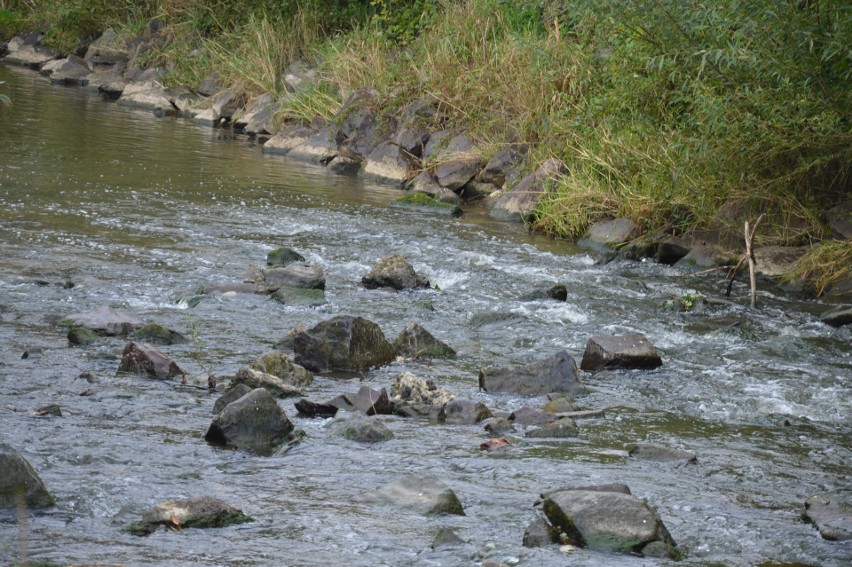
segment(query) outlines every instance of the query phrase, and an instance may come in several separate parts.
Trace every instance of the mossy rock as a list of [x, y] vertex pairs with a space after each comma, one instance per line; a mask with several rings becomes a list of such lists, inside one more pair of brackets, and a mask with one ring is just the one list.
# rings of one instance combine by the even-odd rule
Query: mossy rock
[[444, 202], [434, 198], [424, 193], [413, 191], [396, 200], [396, 203], [402, 206], [430, 209], [456, 217], [460, 217], [463, 213], [462, 209], [451, 203]]
[[293, 263], [299, 263], [307, 261], [302, 255], [292, 249], [284, 247], [279, 247], [267, 254], [266, 265], [271, 267], [284, 266]]
[[184, 344], [188, 340], [181, 334], [156, 323], [149, 323], [134, 331], [130, 337], [134, 341], [160, 345], [165, 345]]
[[252, 521], [252, 519], [236, 508], [216, 499], [207, 496], [187, 499], [167, 501], [158, 505], [151, 511], [144, 515], [142, 520], [126, 527], [125, 531], [133, 535], [146, 536], [163, 527], [177, 531], [188, 528], [220, 528]]

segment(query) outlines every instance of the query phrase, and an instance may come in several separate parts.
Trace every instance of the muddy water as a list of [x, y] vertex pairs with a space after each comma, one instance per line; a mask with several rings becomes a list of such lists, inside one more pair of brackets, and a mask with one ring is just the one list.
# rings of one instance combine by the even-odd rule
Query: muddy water
[[[563, 486], [620, 481], [654, 504], [684, 553], [686, 565], [757, 565], [770, 562], [838, 566], [852, 562], [851, 544], [825, 541], [799, 518], [807, 495], [849, 487], [852, 330], [827, 328], [817, 317], [830, 303], [803, 301], [762, 288], [760, 311], [747, 310], [747, 289], [735, 285], [733, 303], [685, 313], [664, 308], [665, 301], [691, 293], [720, 298], [724, 285], [713, 275], [696, 276], [654, 263], [597, 263], [595, 257], [564, 242], [528, 235], [519, 227], [492, 223], [475, 210], [457, 220], [394, 206], [399, 191], [329, 174], [322, 168], [266, 157], [250, 141], [105, 102], [89, 90], [54, 87], [30, 71], [0, 66], [0, 90], [14, 101], [0, 114], [0, 441], [13, 445], [34, 465], [58, 500], [54, 510], [0, 515], [0, 563], [12, 563], [22, 558], [66, 564], [179, 565], [474, 565], [488, 558], [515, 565], [656, 565], [661, 561], [585, 551], [529, 550], [520, 545], [524, 528], [540, 513], [532, 506], [539, 492]], [[457, 361], [399, 362], [351, 378], [318, 377], [308, 396], [320, 401], [365, 385], [385, 388], [399, 372], [410, 371], [501, 412], [544, 401], [477, 392], [477, 370], [483, 365], [528, 362], [565, 349], [579, 359], [590, 335], [639, 332], [648, 336], [664, 357], [658, 371], [583, 375], [591, 393], [578, 402], [587, 409], [606, 408], [606, 418], [581, 421], [577, 440], [527, 440], [519, 430], [506, 451], [482, 453], [482, 426], [442, 426], [391, 417], [385, 421], [396, 437], [378, 446], [364, 446], [329, 436], [323, 421], [296, 418], [291, 399], [281, 405], [308, 438], [288, 454], [265, 458], [211, 448], [203, 442], [215, 396], [173, 383], [115, 374], [124, 341], [117, 339], [92, 347], [68, 347], [62, 317], [107, 305], [128, 310], [193, 337], [189, 344], [162, 348], [191, 372], [232, 373], [268, 349], [298, 323], [310, 325], [338, 314], [360, 315], [376, 321], [390, 338], [415, 320], [460, 352]], [[327, 271], [327, 305], [318, 308], [286, 307], [258, 295], [214, 296], [192, 307], [180, 300], [202, 285], [238, 282], [246, 269], [279, 245], [291, 246]], [[119, 531], [158, 501], [211, 494], [241, 508], [256, 521], [227, 529], [157, 533], [144, 539]], [[432, 473], [456, 491], [465, 507], [465, 517], [423, 517], [364, 502], [359, 496], [408, 472]], [[358, 282], [376, 260], [389, 253], [403, 253], [439, 290], [394, 294], [364, 290]], [[636, 461], [626, 451], [635, 442], [653, 442], [696, 452], [696, 465]], [[567, 302], [526, 301], [523, 295], [559, 282], [569, 287]], [[453, 528], [468, 544], [435, 552], [429, 547], [439, 528]], [[62, 418], [35, 417], [37, 407], [59, 403]]]

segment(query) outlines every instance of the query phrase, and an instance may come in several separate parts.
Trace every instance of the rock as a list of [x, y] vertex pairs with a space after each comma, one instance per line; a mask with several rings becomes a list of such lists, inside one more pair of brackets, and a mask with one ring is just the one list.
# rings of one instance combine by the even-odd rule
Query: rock
[[217, 93], [211, 97], [211, 108], [215, 115], [229, 122], [234, 114], [243, 106], [243, 102], [236, 92], [230, 89], [226, 89]]
[[393, 433], [382, 423], [375, 417], [369, 417], [359, 412], [348, 413], [344, 416], [338, 417], [331, 423], [330, 430], [333, 434], [341, 436], [347, 439], [359, 442], [372, 443], [389, 440], [393, 438]]
[[434, 178], [427, 172], [423, 171], [411, 180], [408, 184], [406, 188], [414, 194], [422, 194], [428, 196], [441, 202], [457, 206], [461, 203], [461, 198], [454, 192], [444, 187], [440, 186]]
[[262, 270], [263, 284], [267, 286], [270, 290], [276, 290], [283, 287], [295, 288], [314, 289], [324, 290], [326, 282], [325, 274], [322, 267], [299, 263], [292, 263], [285, 266]]
[[467, 543], [462, 539], [450, 528], [440, 528], [433, 541], [431, 548], [435, 550], [451, 548], [462, 546]]
[[846, 541], [852, 539], [852, 505], [848, 493], [826, 493], [809, 497], [805, 503], [805, 508], [803, 519], [813, 524], [818, 530], [823, 539], [834, 541]]
[[82, 327], [103, 336], [126, 336], [143, 325], [142, 321], [133, 314], [119, 310], [106, 307], [94, 311], [70, 315], [64, 322], [73, 327]]
[[402, 478], [381, 487], [367, 497], [384, 502], [406, 509], [425, 515], [438, 515], [442, 514], [465, 515], [461, 504], [455, 493], [435, 477], [428, 475], [416, 475]]
[[197, 92], [203, 96], [208, 97], [212, 96], [223, 88], [223, 84], [220, 78], [214, 74], [206, 76], [199, 84], [197, 87]]
[[392, 255], [383, 258], [375, 264], [369, 273], [361, 279], [363, 284], [368, 289], [387, 287], [398, 290], [422, 288], [429, 288], [429, 281], [416, 273], [411, 264], [402, 255]]
[[310, 386], [313, 382], [313, 376], [308, 370], [294, 363], [290, 357], [278, 351], [270, 351], [260, 356], [250, 365], [251, 369], [257, 370], [278, 377], [286, 383], [298, 388]]
[[694, 453], [675, 448], [652, 444], [637, 444], [630, 448], [628, 453], [630, 457], [640, 460], [664, 462], [669, 461], [680, 462], [684, 464], [695, 464], [697, 461], [697, 457]]
[[[407, 193], [395, 201], [396, 204], [413, 208], [417, 208], [423, 210], [431, 210], [435, 212], [446, 214], [455, 217], [460, 217], [463, 213], [460, 207], [453, 203], [452, 200], [443, 201], [421, 192], [412, 191]], [[455, 196], [450, 190], [451, 194]]]
[[125, 347], [122, 354], [122, 359], [118, 368], [118, 372], [126, 372], [144, 374], [157, 379], [167, 379], [179, 375], [187, 375], [173, 360], [155, 348], [147, 345], [131, 341]]
[[286, 286], [281, 286], [272, 293], [271, 298], [283, 305], [294, 307], [315, 307], [323, 305], [327, 303], [325, 292], [321, 289], [316, 289], [298, 288]]
[[41, 417], [47, 416], [62, 417], [61, 407], [57, 404], [49, 404], [41, 407], [36, 410], [35, 415]]
[[522, 299], [526, 301], [531, 301], [551, 299], [558, 301], [567, 301], [567, 289], [565, 285], [557, 284], [546, 290], [535, 290], [523, 296]]
[[589, 338], [581, 363], [581, 369], [589, 371], [608, 369], [652, 369], [660, 367], [662, 363], [661, 359], [654, 348], [645, 336], [637, 334], [635, 335], [598, 336]]
[[148, 323], [135, 330], [129, 337], [135, 341], [161, 345], [185, 344], [187, 340], [183, 335], [175, 331], [166, 328], [161, 325], [153, 323]]
[[490, 183], [485, 183], [472, 180], [466, 184], [458, 192], [462, 199], [469, 202], [477, 200], [494, 195], [496, 199], [501, 188]]
[[506, 418], [499, 417], [491, 420], [485, 426], [485, 430], [493, 437], [498, 437], [503, 435], [506, 433], [516, 431], [513, 422]]
[[9, 64], [20, 65], [36, 69], [58, 57], [59, 53], [54, 50], [34, 45], [26, 44], [14, 51], [10, 50], [9, 54], [2, 60]]
[[269, 391], [263, 388], [257, 388], [235, 401], [227, 405], [214, 419], [205, 436], [205, 440], [210, 444], [235, 448], [260, 455], [271, 455], [278, 446], [289, 440], [294, 428], [283, 410]]
[[489, 212], [490, 216], [499, 220], [522, 222], [527, 221], [532, 215], [545, 194], [548, 183], [563, 175], [568, 171], [564, 163], [554, 158], [549, 158], [537, 170], [525, 177], [509, 190], [494, 201]]
[[852, 239], [852, 200], [848, 200], [830, 209], [825, 214], [825, 220], [835, 237], [848, 240]]
[[387, 340], [378, 325], [361, 317], [339, 316], [320, 323], [310, 329], [298, 332], [294, 338], [293, 345], [296, 357], [294, 362], [314, 372], [322, 372], [334, 370], [349, 371], [361, 371], [390, 362], [394, 357], [393, 348]]
[[542, 408], [543, 411], [550, 413], [560, 413], [573, 412], [577, 410], [576, 404], [570, 399], [563, 396], [555, 396], [547, 402]]
[[344, 138], [342, 134], [336, 126], [328, 126], [315, 133], [301, 144], [290, 149], [286, 156], [291, 158], [318, 164], [327, 165], [338, 153], [340, 145]]
[[253, 368], [241, 368], [232, 379], [232, 384], [244, 384], [253, 389], [260, 388], [264, 388], [273, 395], [280, 398], [293, 397], [297, 397], [303, 395], [299, 387], [277, 376], [263, 372]]
[[364, 161], [361, 173], [362, 177], [368, 180], [383, 183], [401, 185], [411, 178], [411, 174], [417, 164], [416, 159], [401, 147], [389, 142], [381, 142], [368, 154]]
[[[392, 123], [386, 124], [377, 120], [376, 114], [371, 108], [361, 108], [351, 112], [347, 118], [342, 121], [340, 127], [346, 139], [341, 145], [340, 150], [341, 155], [345, 155], [360, 165], [361, 161], [379, 144], [381, 131], [390, 132], [396, 125]], [[345, 113], [347, 109], [345, 104], [339, 114]]]
[[509, 417], [512, 422], [518, 425], [528, 426], [531, 425], [540, 425], [555, 421], [557, 417], [550, 413], [527, 406], [521, 408], [512, 412]]
[[273, 128], [272, 124], [273, 112], [276, 106], [273, 98], [271, 94], [266, 93], [251, 101], [247, 104], [244, 110], [236, 115], [233, 123], [236, 130], [245, 132], [252, 135], [261, 134], [271, 134]]
[[452, 137], [447, 144], [440, 152], [437, 158], [439, 162], [434, 172], [437, 180], [440, 185], [454, 191], [459, 190], [475, 177], [485, 163], [480, 154], [474, 147], [473, 141], [467, 135], [458, 135]]
[[677, 236], [669, 236], [662, 239], [658, 244], [655, 256], [656, 261], [662, 264], [671, 265], [675, 264], [689, 253], [692, 247], [690, 243]]
[[96, 343], [102, 340], [102, 336], [90, 329], [75, 326], [70, 328], [67, 335], [67, 338], [70, 345], [83, 346]]
[[162, 528], [177, 530], [191, 528], [218, 528], [253, 521], [238, 509], [212, 497], [203, 496], [193, 498], [167, 501], [157, 505], [153, 510], [145, 514], [140, 522], [132, 524], [126, 528], [127, 532], [140, 536], [146, 536]]
[[281, 267], [295, 263], [305, 263], [306, 259], [301, 254], [290, 248], [284, 247], [280, 247], [268, 252], [266, 259], [266, 265], [269, 267]]
[[494, 185], [501, 188], [505, 183], [509, 171], [517, 166], [517, 165], [524, 157], [526, 153], [526, 148], [522, 146], [515, 146], [513, 145], [496, 153], [488, 162], [476, 177], [477, 181]]
[[154, 82], [143, 82], [141, 83], [133, 83], [126, 85], [117, 101], [119, 105], [161, 112], [165, 115], [169, 115], [176, 114], [176, 110], [169, 98], [166, 89]]
[[554, 355], [543, 360], [526, 365], [507, 368], [487, 367], [480, 370], [479, 379], [479, 388], [492, 393], [499, 392], [504, 392], [530, 396], [542, 395], [553, 392], [563, 392], [573, 396], [585, 393], [586, 389], [579, 380], [576, 363], [573, 358], [564, 351], [559, 351]]
[[340, 408], [335, 405], [324, 403], [317, 403], [303, 398], [294, 404], [301, 417], [313, 418], [318, 417], [322, 418], [333, 417], [337, 414]]
[[237, 383], [231, 385], [228, 390], [214, 402], [212, 413], [215, 415], [219, 414], [227, 405], [237, 400], [252, 391], [253, 388], [244, 383]]
[[461, 425], [466, 425], [475, 424], [493, 416], [490, 410], [481, 402], [475, 402], [470, 400], [457, 398], [447, 403], [444, 407], [444, 420], [446, 424]]
[[27, 507], [40, 508], [53, 506], [55, 502], [54, 498], [48, 491], [40, 477], [27, 460], [11, 447], [5, 444], [0, 444], [0, 508], [14, 508], [24, 503]]
[[614, 492], [627, 495], [632, 495], [628, 485], [621, 483], [607, 483], [605, 484], [582, 486], [576, 486], [568, 487], [542, 492], [540, 496], [542, 501], [550, 496], [550, 495], [565, 491], [581, 491], [604, 492]]
[[68, 58], [60, 60], [54, 60], [47, 63], [41, 68], [41, 73], [48, 76], [52, 84], [59, 84], [81, 86], [86, 86], [89, 82], [89, 78], [92, 72], [84, 59], [71, 54]]
[[386, 389], [375, 390], [367, 386], [362, 386], [355, 395], [347, 394], [346, 397], [355, 409], [362, 412], [367, 415], [390, 415], [394, 413], [395, 409], [391, 403]]
[[265, 154], [278, 155], [285, 155], [295, 148], [307, 142], [316, 132], [306, 127], [296, 124], [291, 124], [283, 127], [263, 144], [262, 151]]
[[599, 244], [612, 247], [613, 246], [625, 243], [638, 237], [639, 235], [639, 227], [632, 220], [625, 218], [620, 218], [611, 220], [596, 222], [590, 229], [583, 239], [592, 243]]
[[574, 420], [568, 417], [563, 417], [553, 421], [549, 422], [535, 429], [530, 429], [525, 432], [525, 437], [536, 438], [558, 438], [577, 437], [579, 430]]
[[779, 278], [789, 273], [797, 261], [809, 250], [809, 246], [794, 247], [772, 246], [754, 248], [755, 264], [755, 268], [757, 274], [767, 278]]
[[732, 263], [732, 255], [721, 248], [717, 246], [707, 245], [699, 245], [694, 247], [683, 257], [675, 264], [678, 266], [690, 266], [698, 268], [711, 268], [717, 266], [727, 265]]
[[840, 327], [852, 323], [852, 307], [848, 306], [840, 306], [824, 313], [819, 317], [822, 322], [834, 327]]
[[441, 408], [456, 398], [453, 395], [439, 388], [430, 380], [425, 380], [407, 372], [395, 377], [390, 387], [390, 397], [395, 402], [418, 406], [425, 406]]
[[523, 546], [528, 548], [545, 547], [558, 541], [558, 535], [549, 523], [543, 517], [537, 517], [526, 529], [523, 538]]
[[[329, 162], [327, 168], [332, 172], [338, 175], [349, 175], [353, 176], [357, 174], [361, 166], [361, 160], [355, 158], [342, 155], [338, 155]], [[341, 152], [346, 151], [344, 147], [341, 147]]]
[[618, 493], [581, 490], [569, 490], [550, 494], [544, 501], [543, 509], [551, 523], [565, 535], [572, 544], [600, 551], [627, 553], [640, 553], [651, 542], [662, 542], [674, 551], [676, 545], [654, 509], [644, 501], [629, 495]]
[[411, 323], [402, 330], [396, 339], [393, 344], [394, 351], [397, 356], [401, 356], [405, 358], [456, 358], [456, 352], [449, 346], [433, 337], [429, 332], [417, 323]]
[[429, 138], [429, 130], [423, 126], [416, 124], [412, 124], [403, 126], [397, 130], [391, 141], [413, 157], [418, 158], [422, 157], [425, 146]]

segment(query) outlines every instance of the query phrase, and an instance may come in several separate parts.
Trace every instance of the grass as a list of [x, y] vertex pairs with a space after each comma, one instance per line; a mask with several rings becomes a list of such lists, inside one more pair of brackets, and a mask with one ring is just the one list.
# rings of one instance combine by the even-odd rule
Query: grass
[[826, 240], [811, 248], [812, 249], [796, 263], [787, 280], [803, 282], [805, 286], [813, 289], [817, 296], [825, 294], [835, 282], [849, 281], [852, 268], [852, 241], [846, 240]]

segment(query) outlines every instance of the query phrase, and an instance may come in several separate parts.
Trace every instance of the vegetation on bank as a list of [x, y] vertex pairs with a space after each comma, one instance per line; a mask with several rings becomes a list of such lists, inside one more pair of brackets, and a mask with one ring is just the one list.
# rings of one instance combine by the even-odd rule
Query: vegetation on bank
[[[594, 221], [607, 216], [629, 216], [648, 230], [686, 231], [708, 226], [722, 205], [767, 214], [756, 244], [804, 244], [829, 237], [821, 212], [849, 197], [852, 184], [852, 8], [845, 0], [771, 0], [692, 2], [677, 0], [359, 0], [153, 0], [116, 2], [107, 0], [0, 0], [0, 34], [37, 26], [48, 32], [44, 41], [67, 51], [79, 50], [108, 26], [136, 36], [153, 17], [159, 20], [171, 40], [147, 55], [147, 63], [167, 68], [166, 81], [194, 85], [214, 69], [226, 83], [253, 95], [284, 92], [283, 75], [289, 64], [302, 60], [319, 70], [317, 81], [306, 91], [283, 101], [279, 117], [305, 120], [334, 114], [350, 91], [366, 87], [376, 88], [385, 110], [392, 113], [411, 100], [427, 96], [437, 102], [446, 125], [467, 130], [488, 150], [521, 143], [530, 147], [528, 168], [552, 155], [564, 160], [570, 172], [555, 185], [533, 221], [533, 228], [560, 236], [577, 237]], [[822, 247], [839, 248], [849, 251], [848, 243]]]

